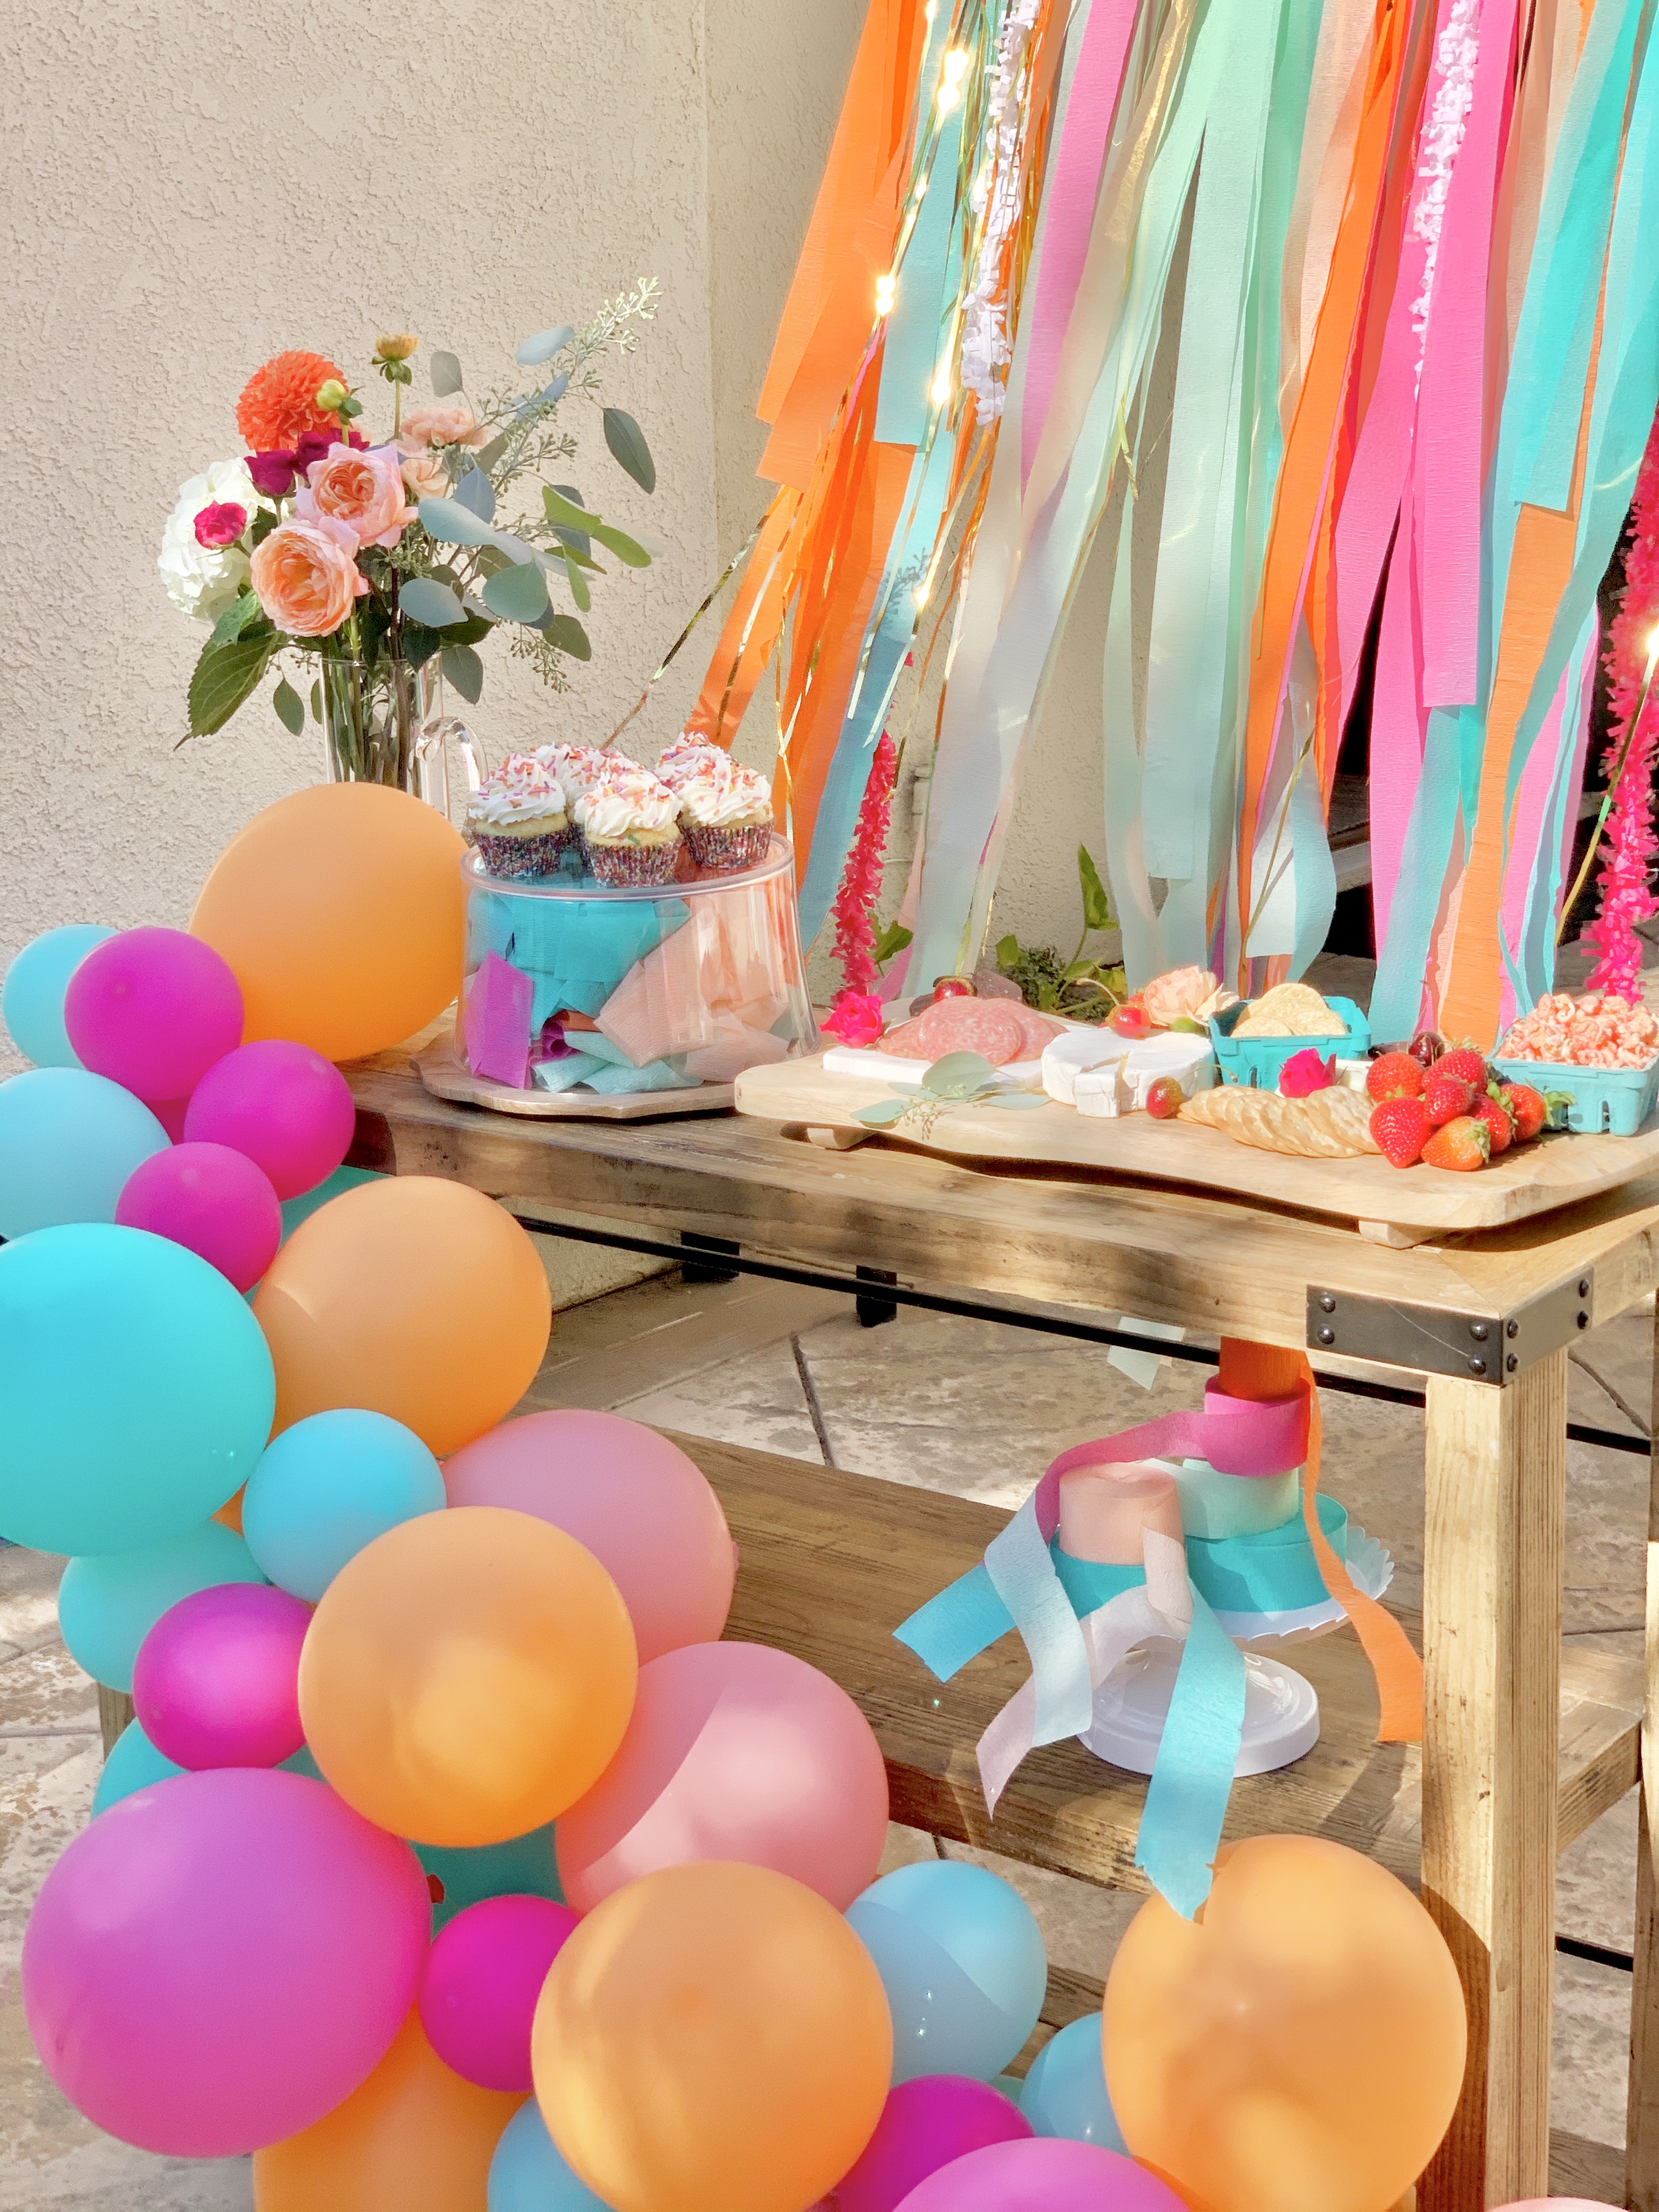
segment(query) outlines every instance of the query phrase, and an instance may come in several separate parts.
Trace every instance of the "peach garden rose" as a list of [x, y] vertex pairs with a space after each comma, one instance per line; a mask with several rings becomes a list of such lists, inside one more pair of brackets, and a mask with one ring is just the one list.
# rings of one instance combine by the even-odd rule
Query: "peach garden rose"
[[448, 405], [434, 404], [415, 408], [403, 415], [398, 436], [404, 452], [441, 445], [456, 444], [476, 448], [485, 443], [489, 433], [478, 424], [473, 410], [465, 401]]
[[337, 631], [350, 612], [356, 598], [366, 594], [369, 586], [341, 537], [349, 538], [349, 531], [324, 523], [290, 521], [274, 529], [252, 552], [250, 580], [265, 613], [277, 629], [301, 637], [321, 637]]
[[397, 544], [405, 526], [416, 519], [415, 509], [406, 504], [399, 455], [395, 447], [379, 447], [359, 452], [337, 443], [324, 459], [309, 465], [307, 486], [296, 497], [294, 514], [298, 520], [313, 522], [325, 518], [343, 526], [353, 533], [357, 545], [373, 544], [388, 549]]
[[422, 498], [447, 495], [450, 488], [447, 471], [436, 454], [424, 447], [401, 453], [401, 474], [410, 497], [416, 501]]

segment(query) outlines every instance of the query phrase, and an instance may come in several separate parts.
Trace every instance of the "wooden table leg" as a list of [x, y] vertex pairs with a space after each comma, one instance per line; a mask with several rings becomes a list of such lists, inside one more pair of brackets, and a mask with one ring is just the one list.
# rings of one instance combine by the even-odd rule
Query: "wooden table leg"
[[1468, 2212], [1547, 2194], [1559, 1660], [1565, 1511], [1566, 1352], [1542, 1359], [1505, 1388], [1431, 1376], [1427, 1387], [1424, 1613], [1425, 1717], [1421, 1895], [1455, 1956], [1468, 2007], [1469, 2053], [1460, 2107], [1419, 2192], [1422, 2212]]
[[[1641, 1798], [1639, 1809], [1630, 2072], [1626, 2124], [1626, 2203], [1641, 2212], [1659, 2212], [1659, 1883], [1654, 1852], [1659, 1843], [1659, 1456], [1650, 1459], [1646, 1589], [1646, 1684], [1640, 1756]], [[1659, 1316], [1656, 1312], [1653, 1405], [1659, 1415]]]

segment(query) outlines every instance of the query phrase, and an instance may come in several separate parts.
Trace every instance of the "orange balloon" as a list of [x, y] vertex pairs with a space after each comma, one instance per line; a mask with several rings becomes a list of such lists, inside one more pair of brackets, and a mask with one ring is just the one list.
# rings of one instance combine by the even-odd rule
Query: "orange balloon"
[[316, 1608], [301, 1650], [298, 1698], [306, 1740], [325, 1778], [349, 1805], [381, 1828], [431, 1846], [471, 1847], [508, 1841], [550, 1822], [590, 1789], [616, 1753], [631, 1715], [638, 1671], [634, 1632], [623, 1600], [606, 1571], [574, 1539], [539, 1520], [504, 1509], [479, 1507], [437, 1511], [401, 1524], [368, 1543], [334, 1578]]
[[382, 2062], [350, 2097], [304, 2132], [255, 2153], [252, 2175], [255, 2212], [485, 2212], [488, 2172], [500, 2135], [525, 2098], [477, 2087], [451, 2071], [432, 2051], [416, 2012], [412, 2010]]
[[336, 1060], [376, 1052], [401, 1042], [441, 1013], [456, 994], [461, 974], [464, 928], [463, 841], [444, 817], [411, 794], [368, 783], [312, 786], [256, 814], [219, 856], [198, 899], [190, 929], [222, 955], [242, 987], [246, 1041], [279, 1038], [301, 1042]]
[[1426, 2166], [1451, 2119], [1463, 2075], [1467, 2037], [1464, 2000], [1450, 1952], [1426, 1911], [1395, 1876], [1347, 1848], [1314, 1838], [1263, 1836], [1229, 1847], [1219, 1855], [1212, 1894], [1194, 1923], [1154, 1895], [1141, 1908], [1119, 1944], [1103, 2008], [1105, 2070], [1112, 2107], [1129, 2149], [1199, 2212], [1389, 2212]]
[[242, 1531], [243, 1504], [246, 1486], [243, 1485], [211, 1517], [240, 1534]]
[[814, 1892], [772, 1869], [708, 1861], [655, 1871], [612, 1894], [584, 1918], [556, 1957], [538, 2004], [532, 2041], [536, 2095], [555, 2143], [577, 2177], [616, 2212], [799, 2212], [843, 2178], [872, 2136], [890, 2087], [893, 2039], [887, 1999], [872, 1959], [843, 1917]]
[[427, 1177], [387, 1177], [345, 1191], [303, 1222], [277, 1255], [255, 1295], [254, 1310], [265, 1334], [277, 1375], [274, 1433], [319, 1410], [353, 1407], [380, 1412], [405, 1423], [441, 1458], [484, 1433], [512, 1410], [537, 1374], [551, 1333], [551, 1299], [547, 1277], [528, 1235], [498, 1204], [462, 1184]]

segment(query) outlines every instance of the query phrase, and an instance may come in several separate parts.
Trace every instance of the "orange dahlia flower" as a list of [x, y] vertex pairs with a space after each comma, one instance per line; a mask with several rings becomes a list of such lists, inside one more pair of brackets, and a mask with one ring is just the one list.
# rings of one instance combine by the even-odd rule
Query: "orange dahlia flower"
[[255, 372], [239, 398], [236, 409], [236, 423], [248, 449], [254, 452], [293, 449], [301, 434], [338, 430], [337, 418], [316, 406], [316, 392], [329, 380], [344, 383], [343, 373], [326, 357], [316, 353], [292, 350], [281, 353]]

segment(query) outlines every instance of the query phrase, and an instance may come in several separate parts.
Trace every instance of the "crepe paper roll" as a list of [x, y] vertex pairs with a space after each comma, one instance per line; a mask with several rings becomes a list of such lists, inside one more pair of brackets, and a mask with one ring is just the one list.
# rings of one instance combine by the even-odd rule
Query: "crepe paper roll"
[[1188, 1537], [1208, 1540], [1258, 1534], [1277, 1528], [1297, 1516], [1300, 1510], [1300, 1469], [1291, 1469], [1274, 1476], [1250, 1479], [1221, 1474], [1203, 1459], [1188, 1458], [1176, 1476], [1183, 1526]]
[[1168, 1467], [1148, 1461], [1108, 1467], [1075, 1468], [1061, 1479], [1060, 1488], [1059, 1540], [1063, 1550], [1075, 1559], [1104, 1565], [1138, 1565], [1144, 1560], [1147, 1530], [1155, 1529], [1179, 1544], [1183, 1539], [1182, 1512], [1176, 1480]]

